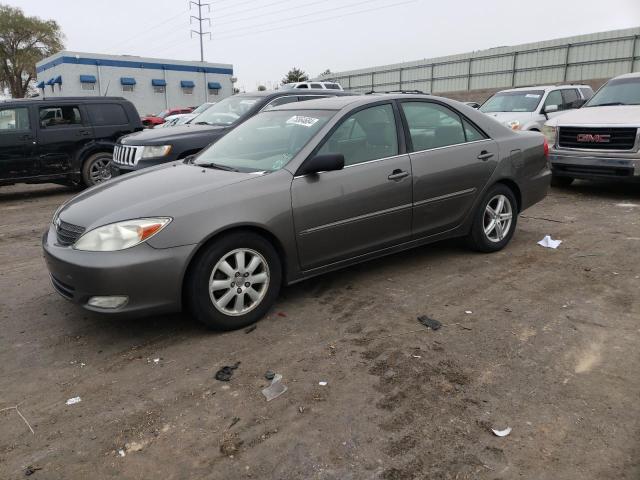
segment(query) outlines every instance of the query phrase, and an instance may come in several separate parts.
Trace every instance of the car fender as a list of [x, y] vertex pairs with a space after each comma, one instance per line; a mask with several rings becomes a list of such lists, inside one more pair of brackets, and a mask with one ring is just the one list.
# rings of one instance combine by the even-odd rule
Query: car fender
[[92, 140], [83, 146], [76, 154], [73, 164], [74, 171], [79, 173], [85, 160], [92, 154], [100, 152], [113, 152], [115, 146], [115, 142], [111, 140], [101, 139], [99, 140]]

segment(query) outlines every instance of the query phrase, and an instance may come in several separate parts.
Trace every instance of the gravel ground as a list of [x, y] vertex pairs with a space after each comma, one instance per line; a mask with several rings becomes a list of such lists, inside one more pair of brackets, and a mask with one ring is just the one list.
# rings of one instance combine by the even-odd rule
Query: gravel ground
[[[286, 288], [272, 313], [251, 332], [214, 333], [203, 329], [184, 314], [123, 321], [90, 315], [59, 297], [50, 287], [39, 240], [56, 207], [74, 192], [52, 185], [0, 187], [0, 410], [0, 453], [0, 479], [24, 478], [31, 466], [35, 479], [233, 479], [250, 478], [273, 479], [639, 479], [640, 470], [640, 186], [577, 184], [569, 189], [553, 190], [545, 201], [524, 213], [512, 243], [502, 252], [488, 256], [469, 252], [458, 242], [441, 243], [372, 262]], [[261, 395], [267, 369], [282, 374], [288, 391], [268, 404]], [[213, 379], [217, 368], [241, 362], [228, 383]], [[416, 322], [420, 314], [442, 321], [443, 327], [435, 332]], [[535, 244], [546, 234], [564, 241], [556, 251]], [[499, 439], [490, 428], [512, 427], [511, 435]], [[82, 402], [68, 406], [65, 401], [78, 395]]]

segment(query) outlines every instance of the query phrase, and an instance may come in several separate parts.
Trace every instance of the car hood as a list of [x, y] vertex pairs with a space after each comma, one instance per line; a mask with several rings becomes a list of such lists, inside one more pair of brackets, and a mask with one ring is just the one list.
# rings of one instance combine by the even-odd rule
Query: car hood
[[489, 112], [484, 114], [494, 118], [499, 122], [504, 123], [516, 120], [522, 123], [525, 123], [533, 118], [534, 112]]
[[623, 106], [582, 107], [582, 108], [570, 111], [556, 118], [549, 120], [546, 125], [553, 126], [574, 125], [578, 126], [583, 125], [612, 125], [619, 124], [636, 126], [640, 124], [640, 106], [632, 105], [626, 105]]
[[223, 135], [230, 127], [186, 124], [172, 127], [169, 129], [149, 129], [129, 134], [120, 138], [119, 143], [126, 145], [163, 145], [182, 140], [191, 136], [196, 137], [209, 136], [214, 137]]
[[233, 172], [201, 167], [191, 164], [186, 164], [181, 161], [176, 161], [121, 176], [86, 190], [67, 202], [59, 211], [59, 217], [65, 222], [84, 227], [88, 231], [95, 227], [119, 221], [137, 218], [171, 215], [170, 206], [200, 193], [212, 191], [242, 182], [258, 178], [257, 174]]

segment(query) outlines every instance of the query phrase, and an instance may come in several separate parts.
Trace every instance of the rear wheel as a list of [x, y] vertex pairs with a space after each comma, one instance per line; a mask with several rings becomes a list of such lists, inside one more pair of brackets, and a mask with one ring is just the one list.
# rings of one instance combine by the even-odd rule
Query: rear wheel
[[552, 176], [551, 181], [551, 186], [556, 187], [566, 187], [570, 186], [573, 182], [575, 178], [564, 176]]
[[212, 328], [222, 330], [231, 330], [243, 327], [254, 323], [263, 317], [275, 301], [278, 295], [282, 278], [281, 263], [275, 248], [265, 238], [250, 232], [239, 232], [221, 237], [209, 246], [197, 257], [186, 283], [186, 299], [190, 310], [197, 320]]
[[470, 247], [481, 252], [492, 252], [499, 251], [507, 245], [513, 236], [517, 222], [518, 211], [515, 196], [510, 188], [502, 184], [495, 184], [487, 193], [480, 204], [476, 212], [471, 230], [467, 238]]
[[85, 161], [82, 168], [82, 180], [85, 186], [89, 187], [108, 180], [111, 178], [110, 166], [112, 158], [112, 154], [107, 152], [99, 152], [88, 157]]

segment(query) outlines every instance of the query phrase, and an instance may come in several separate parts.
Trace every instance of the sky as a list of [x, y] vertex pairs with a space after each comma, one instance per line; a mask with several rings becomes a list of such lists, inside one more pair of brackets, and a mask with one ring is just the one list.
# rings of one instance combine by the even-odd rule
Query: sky
[[[640, 26], [640, 0], [538, 0], [531, 2], [503, 0], [201, 0], [210, 4], [210, 11], [203, 7], [203, 16], [211, 18], [211, 27], [206, 22], [203, 30], [212, 32], [212, 38], [206, 37], [204, 44], [204, 61], [233, 64], [238, 88], [251, 92], [262, 84], [272, 89], [291, 67], [297, 66], [313, 77], [327, 69], [334, 72], [473, 51], [499, 46], [514, 45], [575, 35]], [[65, 49], [95, 53], [135, 55], [182, 60], [200, 60], [200, 48], [197, 38], [191, 38], [190, 15], [197, 15], [197, 9], [189, 11], [189, 0], [0, 0], [0, 3], [22, 8], [26, 14], [57, 21], [65, 36]]]

